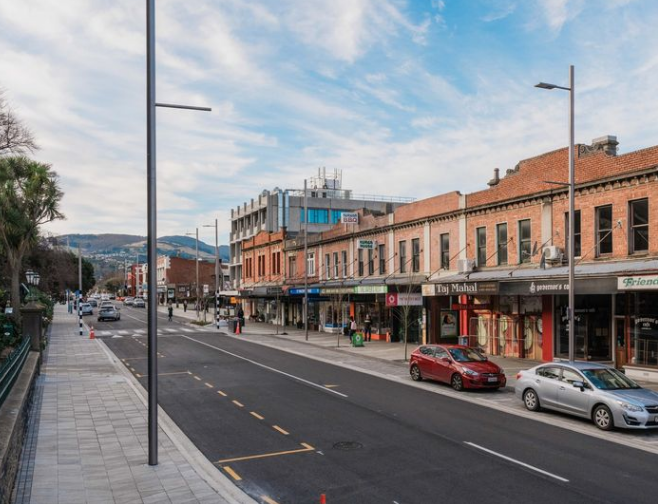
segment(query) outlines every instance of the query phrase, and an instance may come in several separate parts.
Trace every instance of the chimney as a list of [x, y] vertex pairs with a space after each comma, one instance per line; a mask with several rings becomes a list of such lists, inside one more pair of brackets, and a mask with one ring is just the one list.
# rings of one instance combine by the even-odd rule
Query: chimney
[[488, 183], [489, 186], [492, 187], [496, 185], [500, 182], [499, 173], [499, 168], [495, 168], [494, 171], [494, 177]]
[[612, 156], [616, 156], [617, 152], [617, 147], [619, 143], [616, 136], [608, 135], [602, 137], [596, 138], [592, 140], [592, 147], [598, 150], [603, 150], [606, 155]]

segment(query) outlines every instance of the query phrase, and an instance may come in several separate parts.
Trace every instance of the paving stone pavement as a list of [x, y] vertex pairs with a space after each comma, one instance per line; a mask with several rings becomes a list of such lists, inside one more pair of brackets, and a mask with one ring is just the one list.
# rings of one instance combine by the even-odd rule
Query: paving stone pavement
[[15, 499], [17, 503], [45, 504], [112, 503], [248, 503], [253, 501], [241, 492], [218, 472], [209, 476], [180, 447], [181, 439], [174, 440], [160, 427], [158, 466], [148, 466], [147, 410], [145, 404], [116, 363], [111, 360], [100, 342], [77, 334], [77, 320], [59, 306], [51, 330], [47, 355], [38, 384], [37, 397], [33, 406], [31, 428], [22, 460]]

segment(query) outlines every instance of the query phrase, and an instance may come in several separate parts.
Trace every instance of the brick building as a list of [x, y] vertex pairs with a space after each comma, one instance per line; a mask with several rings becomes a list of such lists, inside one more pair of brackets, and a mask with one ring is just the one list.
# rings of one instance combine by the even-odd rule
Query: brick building
[[[159, 256], [157, 260], [157, 272], [158, 292], [162, 302], [166, 299], [168, 291], [173, 290], [174, 295], [174, 299], [195, 298], [196, 294], [196, 273], [195, 260], [179, 257]], [[215, 263], [199, 260], [199, 293], [202, 298], [204, 295], [204, 289], [212, 297], [215, 287]], [[222, 269], [226, 272], [227, 266]]]
[[[371, 315], [375, 334], [408, 341], [453, 342], [463, 335], [492, 354], [548, 360], [567, 356], [568, 332], [565, 324], [568, 286], [566, 247], [568, 231], [568, 187], [550, 182], [568, 183], [568, 151], [564, 148], [521, 161], [501, 177], [497, 169], [487, 189], [468, 194], [451, 192], [401, 206], [384, 215], [361, 209], [358, 225], [340, 225], [308, 238], [308, 274], [309, 320], [315, 330], [337, 331], [353, 315], [361, 326], [366, 314]], [[575, 182], [576, 358], [610, 362], [632, 374], [658, 368], [658, 219], [651, 218], [658, 196], [658, 146], [617, 156], [617, 138], [607, 136], [576, 147]], [[302, 317], [301, 303], [304, 293], [304, 239], [282, 235], [258, 234], [249, 250], [256, 256], [249, 276], [243, 276], [244, 287], [281, 287], [280, 320], [292, 324]], [[272, 252], [282, 253], [280, 274], [272, 274]], [[254, 289], [250, 302], [259, 304]]]

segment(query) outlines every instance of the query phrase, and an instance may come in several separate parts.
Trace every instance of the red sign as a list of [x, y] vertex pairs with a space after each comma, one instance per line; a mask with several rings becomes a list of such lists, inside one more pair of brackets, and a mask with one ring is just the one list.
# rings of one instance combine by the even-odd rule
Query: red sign
[[398, 294], [396, 293], [388, 293], [386, 296], [386, 307], [394, 307], [398, 306]]

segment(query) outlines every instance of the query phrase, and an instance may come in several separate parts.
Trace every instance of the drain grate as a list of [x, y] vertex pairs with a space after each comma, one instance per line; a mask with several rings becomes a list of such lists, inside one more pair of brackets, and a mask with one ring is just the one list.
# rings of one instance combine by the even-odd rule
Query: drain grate
[[363, 444], [356, 442], [345, 441], [347, 442], [339, 442], [334, 444], [332, 448], [343, 451], [354, 451], [363, 448]]

